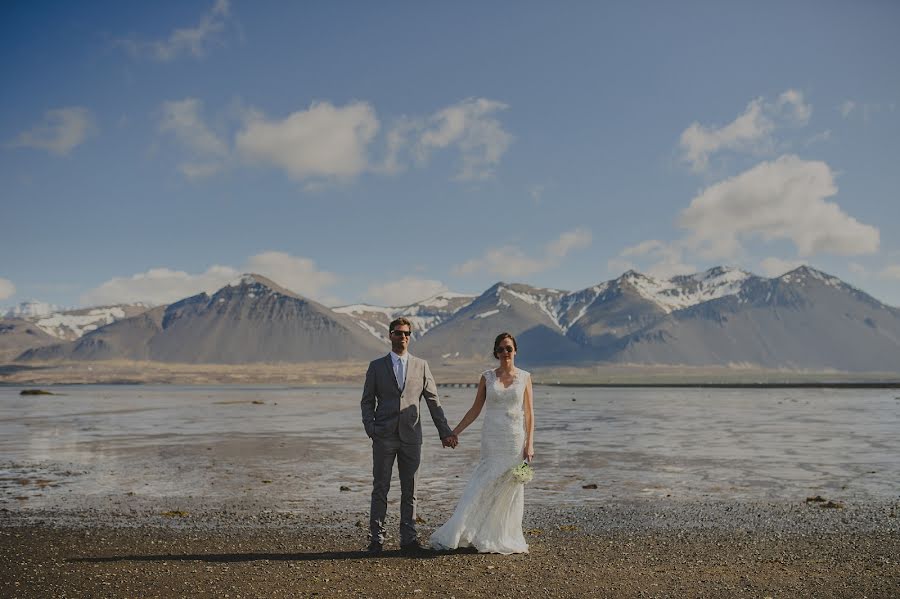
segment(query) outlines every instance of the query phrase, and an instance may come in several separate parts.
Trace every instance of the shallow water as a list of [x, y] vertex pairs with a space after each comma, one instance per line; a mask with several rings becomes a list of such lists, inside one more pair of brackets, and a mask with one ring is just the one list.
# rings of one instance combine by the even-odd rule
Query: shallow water
[[[282, 509], [318, 506], [367, 511], [372, 452], [359, 419], [359, 388], [120, 386], [53, 387], [54, 396], [18, 396], [19, 387], [0, 387], [0, 506], [20, 510], [131, 498], [151, 501], [188, 498], [220, 507], [248, 499]], [[536, 386], [536, 478], [525, 491], [528, 503], [560, 505], [642, 497], [667, 497], [684, 500], [707, 499], [797, 501], [819, 494], [835, 500], [896, 499], [900, 494], [900, 401], [895, 390], [557, 388]], [[436, 506], [453, 505], [478, 457], [480, 426], [478, 422], [462, 435], [457, 450], [442, 449], [426, 409], [424, 459], [420, 474], [420, 498]], [[451, 426], [461, 418], [473, 399], [475, 389], [445, 389], [441, 396]], [[391, 503], [400, 495], [395, 480]]]

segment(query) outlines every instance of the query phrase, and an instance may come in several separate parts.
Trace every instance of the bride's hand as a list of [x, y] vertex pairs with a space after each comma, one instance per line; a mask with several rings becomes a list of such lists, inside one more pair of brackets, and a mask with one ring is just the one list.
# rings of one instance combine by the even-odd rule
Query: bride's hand
[[523, 456], [524, 460], [529, 462], [533, 459], [534, 455], [534, 450], [532, 446], [528, 446], [524, 449], [523, 454]]

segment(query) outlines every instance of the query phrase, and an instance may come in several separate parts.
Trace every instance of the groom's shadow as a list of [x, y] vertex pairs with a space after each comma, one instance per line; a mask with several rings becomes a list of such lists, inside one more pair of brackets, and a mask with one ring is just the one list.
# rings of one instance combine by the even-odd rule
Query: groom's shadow
[[478, 550], [460, 549], [459, 550], [435, 552], [431, 551], [412, 554], [403, 553], [399, 550], [387, 550], [374, 555], [364, 551], [334, 551], [299, 553], [217, 553], [133, 555], [69, 558], [66, 562], [75, 563], [150, 562], [197, 561], [213, 563], [230, 563], [260, 561], [291, 561], [348, 560], [397, 558], [416, 559], [432, 559], [443, 556], [474, 553]]

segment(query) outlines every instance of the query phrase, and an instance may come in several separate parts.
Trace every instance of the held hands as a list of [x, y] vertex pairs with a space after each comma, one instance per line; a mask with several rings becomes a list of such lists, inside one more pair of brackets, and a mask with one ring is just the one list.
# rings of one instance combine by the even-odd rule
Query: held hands
[[525, 447], [523, 451], [523, 459], [527, 462], [531, 462], [534, 457], [534, 448], [530, 444]]
[[455, 433], [441, 439], [442, 445], [443, 447], [447, 447], [454, 448], [458, 445], [458, 437]]

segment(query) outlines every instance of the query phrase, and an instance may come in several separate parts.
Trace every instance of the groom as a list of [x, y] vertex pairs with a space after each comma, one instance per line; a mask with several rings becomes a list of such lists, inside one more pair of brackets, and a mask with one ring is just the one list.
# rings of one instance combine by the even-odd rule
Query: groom
[[387, 510], [387, 500], [395, 458], [398, 463], [401, 494], [400, 548], [403, 553], [416, 553], [422, 550], [417, 539], [416, 522], [416, 482], [421, 453], [422, 435], [420, 416], [420, 399], [424, 397], [444, 447], [456, 447], [457, 439], [447, 422], [438, 398], [436, 385], [427, 362], [407, 353], [411, 332], [411, 322], [405, 318], [398, 318], [389, 324], [389, 334], [392, 350], [388, 355], [372, 361], [368, 367], [361, 401], [362, 419], [366, 433], [372, 439], [373, 455], [373, 489], [371, 497], [370, 527], [371, 541], [367, 551], [372, 555], [382, 552], [385, 536], [384, 522]]

